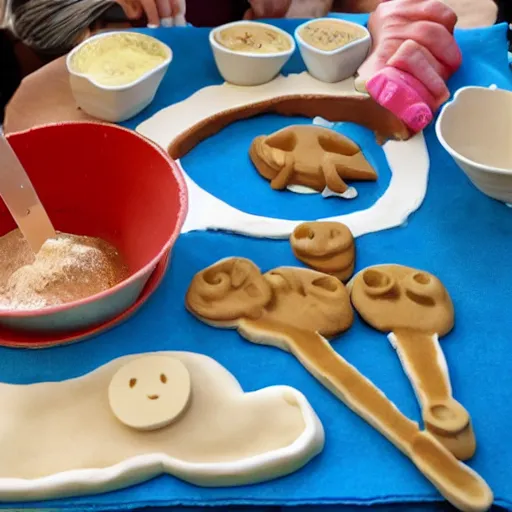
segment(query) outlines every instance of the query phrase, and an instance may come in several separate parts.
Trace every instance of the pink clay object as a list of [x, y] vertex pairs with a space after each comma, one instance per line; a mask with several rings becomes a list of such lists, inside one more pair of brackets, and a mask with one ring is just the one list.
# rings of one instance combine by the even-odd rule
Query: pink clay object
[[424, 129], [433, 119], [433, 115], [432, 110], [429, 105], [429, 99], [431, 99], [431, 95], [421, 82], [411, 75], [388, 66], [384, 68], [366, 82], [366, 89], [376, 102], [393, 113], [409, 127], [414, 132], [418, 132]]

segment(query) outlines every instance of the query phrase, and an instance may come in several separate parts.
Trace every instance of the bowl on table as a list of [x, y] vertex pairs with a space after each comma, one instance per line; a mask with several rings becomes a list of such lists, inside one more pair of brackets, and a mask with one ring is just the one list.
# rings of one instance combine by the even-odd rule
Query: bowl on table
[[371, 37], [369, 31], [362, 25], [335, 18], [320, 18], [305, 22], [296, 28], [295, 35], [301, 55], [310, 75], [323, 82], [334, 83], [342, 81], [353, 76], [366, 58], [370, 50], [371, 44]]
[[[166, 45], [155, 38], [144, 34], [122, 31], [114, 31], [96, 35], [84, 41], [70, 52], [66, 59], [66, 66], [69, 73], [71, 90], [77, 104], [83, 111], [98, 119], [111, 122], [122, 122], [136, 115], [151, 103], [169, 66], [173, 56], [172, 50]], [[121, 48], [125, 53], [128, 73], [134, 64], [133, 57], [136, 53], [146, 53], [152, 64], [143, 63], [148, 69], [132, 73], [133, 79], [125, 80], [117, 68], [112, 68], [112, 56]], [[102, 79], [98, 78], [93, 72], [102, 72]], [[101, 59], [107, 57], [106, 61]]]
[[512, 92], [500, 89], [469, 86], [458, 90], [451, 101], [442, 108], [436, 123], [436, 134], [441, 144], [476, 187], [487, 196], [508, 203], [512, 203]]
[[[167, 258], [184, 222], [187, 210], [187, 194], [185, 182], [177, 165], [161, 148], [134, 132], [117, 126], [91, 122], [75, 122], [43, 126], [30, 130], [9, 135], [8, 139], [28, 174], [56, 229], [62, 232], [103, 238], [117, 248], [129, 270], [128, 277], [115, 286], [103, 292], [75, 302], [34, 310], [0, 310], [0, 327], [27, 333], [69, 333], [90, 328], [109, 322], [134, 305], [159, 262]], [[0, 202], [0, 236], [17, 227], [5, 205]]]
[[[269, 82], [275, 78], [292, 55], [296, 48], [296, 43], [292, 36], [280, 28], [265, 23], [250, 21], [237, 21], [220, 26], [210, 31], [209, 40], [215, 62], [220, 73], [226, 82], [242, 86], [256, 86]], [[223, 34], [229, 34], [230, 31], [242, 31], [242, 36], [247, 32], [247, 41], [252, 44], [241, 45], [236, 49], [231, 48], [222, 43]], [[258, 47], [257, 36], [265, 38], [266, 48], [270, 48], [268, 35], [273, 36], [283, 46], [273, 51], [261, 51]], [[235, 35], [232, 39], [244, 42], [242, 38]]]

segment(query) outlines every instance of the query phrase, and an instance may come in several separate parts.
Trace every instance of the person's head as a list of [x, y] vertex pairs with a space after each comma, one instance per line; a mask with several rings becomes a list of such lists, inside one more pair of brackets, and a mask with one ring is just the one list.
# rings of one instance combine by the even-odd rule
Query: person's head
[[5, 11], [9, 21], [9, 26], [16, 37], [29, 47], [39, 53], [55, 56], [67, 53], [87, 35], [89, 26], [114, 4], [111, 0], [7, 0], [10, 4]]

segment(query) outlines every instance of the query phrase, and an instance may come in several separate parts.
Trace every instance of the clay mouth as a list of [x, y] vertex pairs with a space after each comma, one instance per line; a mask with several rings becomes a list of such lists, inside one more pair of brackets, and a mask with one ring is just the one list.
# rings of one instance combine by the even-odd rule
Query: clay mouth
[[147, 398], [150, 400], [157, 400], [159, 397], [159, 395], [147, 395]]

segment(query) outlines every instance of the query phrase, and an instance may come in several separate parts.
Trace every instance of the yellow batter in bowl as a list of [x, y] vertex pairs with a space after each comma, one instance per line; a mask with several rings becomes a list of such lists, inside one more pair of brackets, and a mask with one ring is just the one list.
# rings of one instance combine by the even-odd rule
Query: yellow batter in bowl
[[134, 82], [147, 73], [166, 61], [169, 56], [167, 48], [156, 40], [140, 34], [130, 33], [123, 34], [115, 33], [110, 36], [102, 37], [85, 44], [72, 58], [70, 64], [74, 72], [86, 75], [94, 80], [98, 84], [106, 86], [123, 86]]
[[236, 52], [264, 54], [285, 52], [291, 49], [292, 45], [289, 39], [283, 34], [278, 31], [268, 27], [268, 25], [255, 23], [249, 23], [245, 24], [236, 24], [229, 26], [215, 34], [215, 39], [219, 44], [228, 49]]

